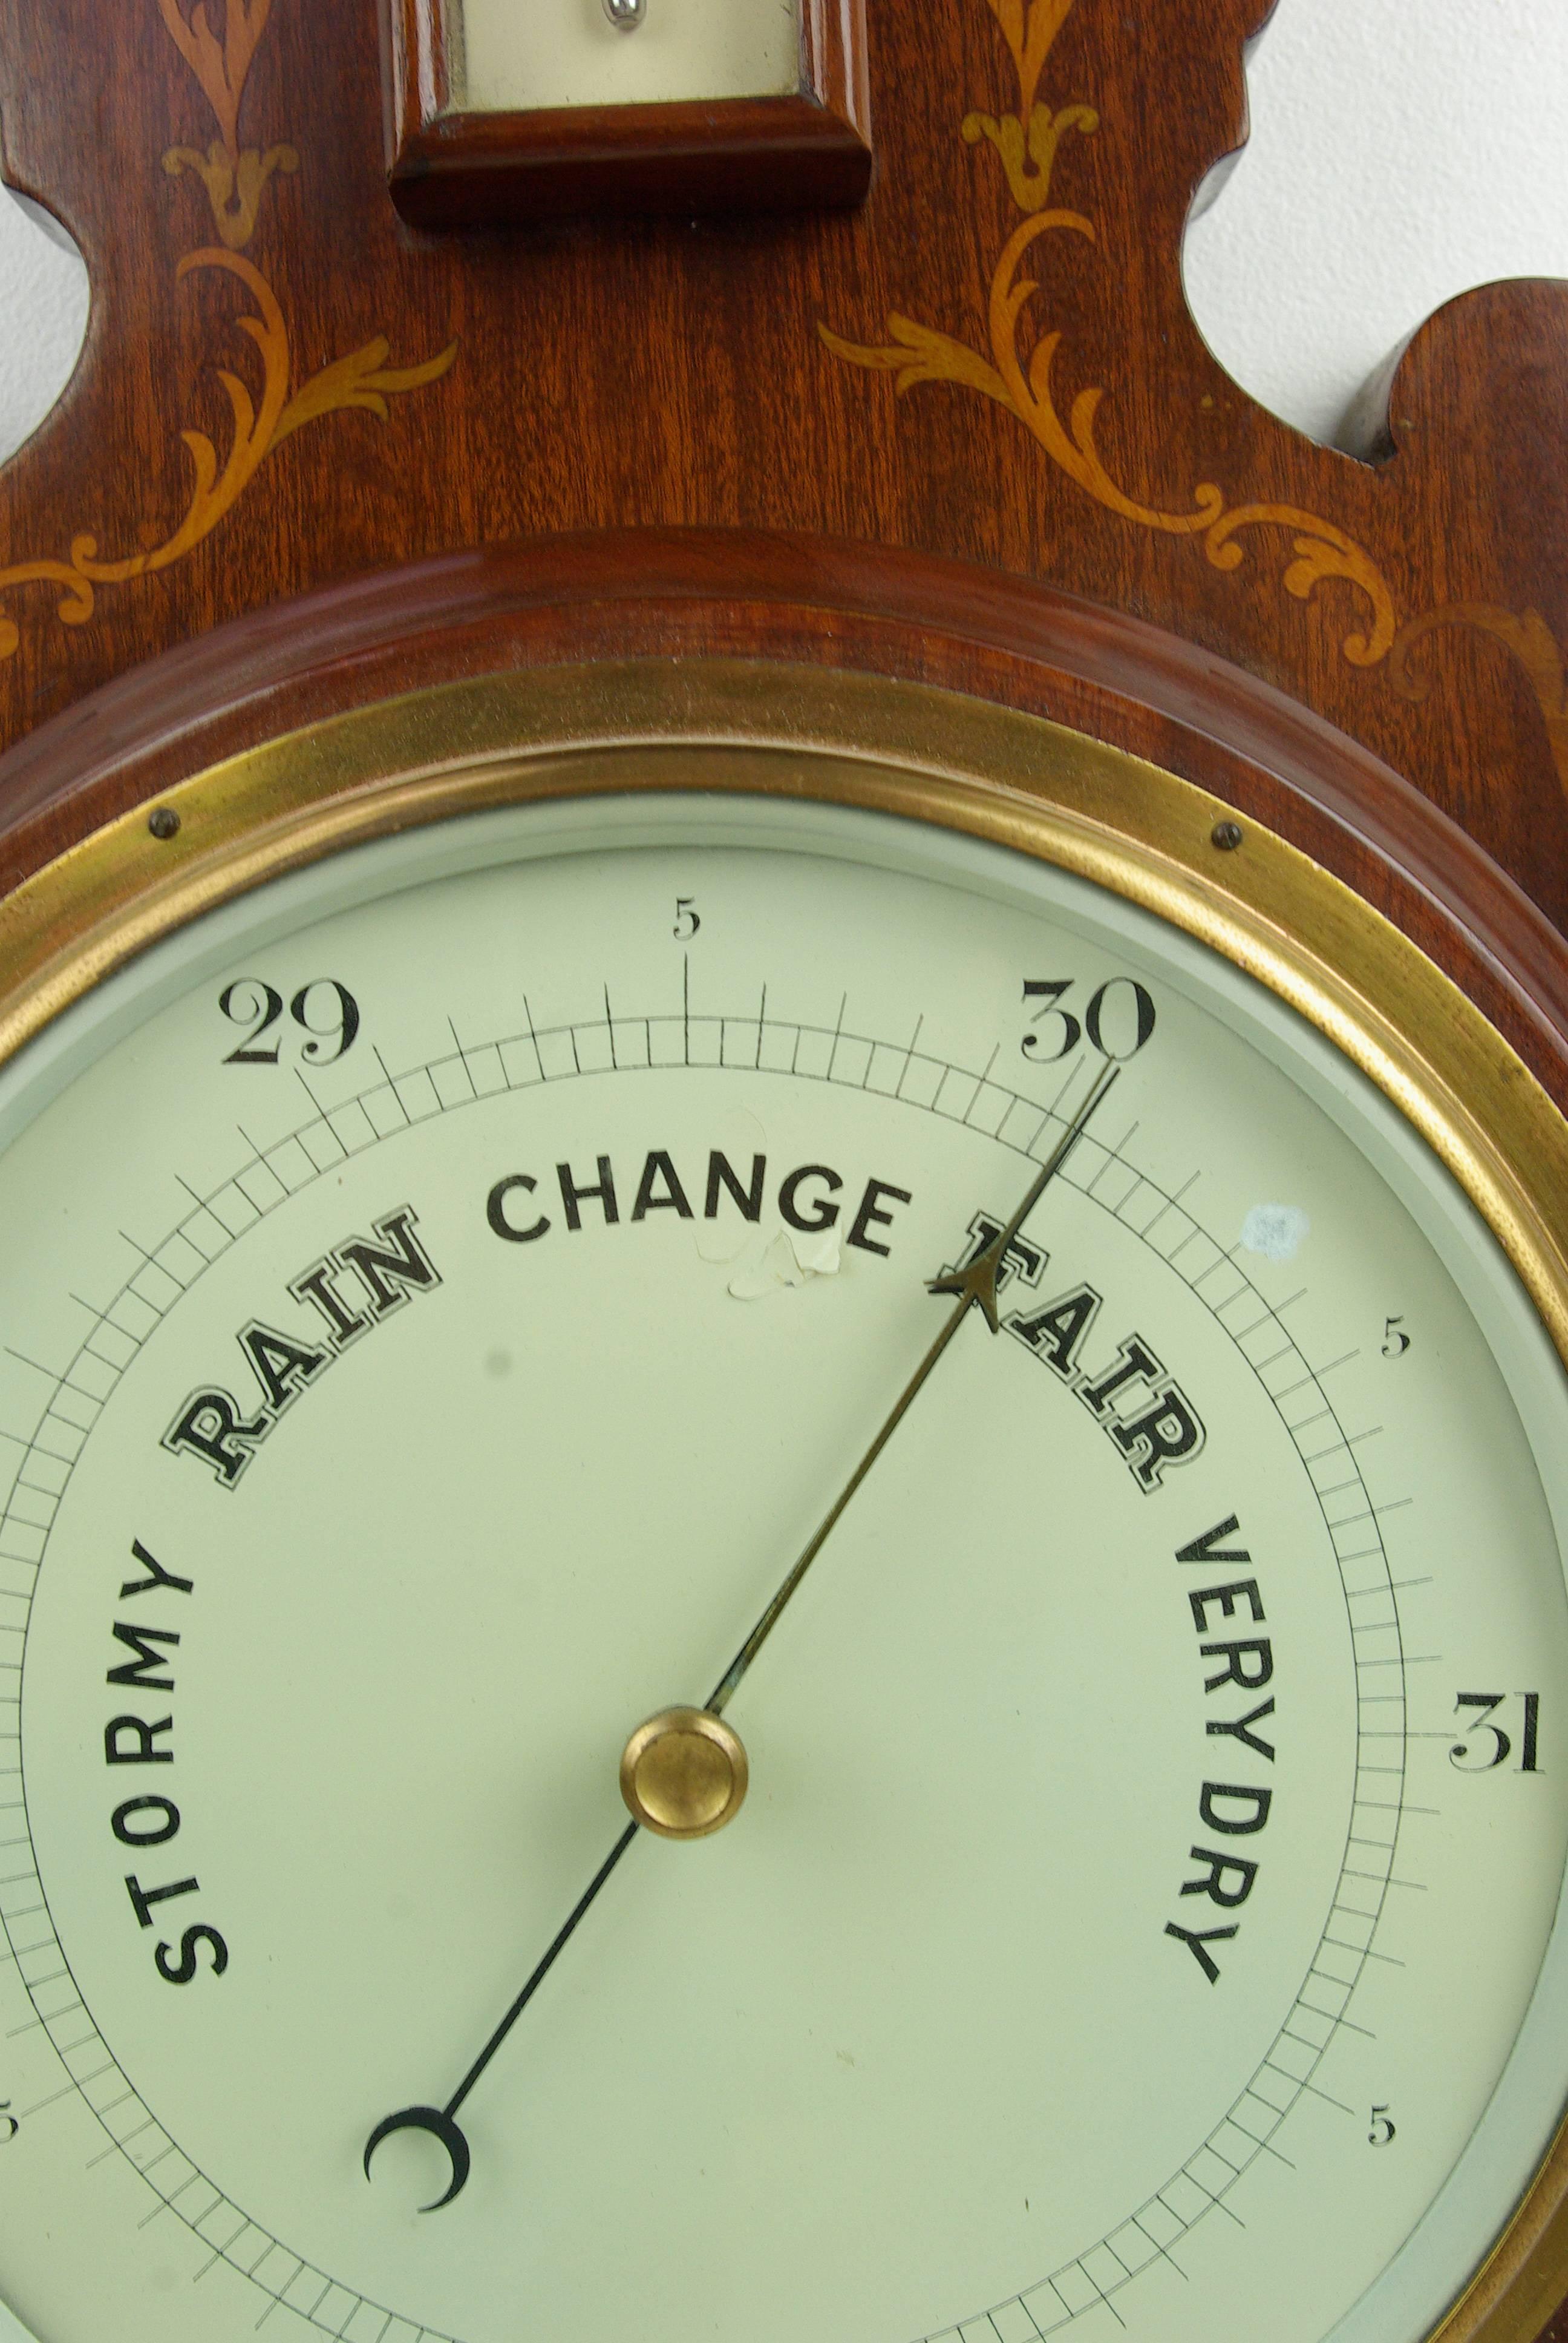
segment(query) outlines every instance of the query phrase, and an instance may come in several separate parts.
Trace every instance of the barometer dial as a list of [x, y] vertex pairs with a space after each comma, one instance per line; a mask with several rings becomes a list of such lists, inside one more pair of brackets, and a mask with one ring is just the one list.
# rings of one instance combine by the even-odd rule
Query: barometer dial
[[1273, 2343], [1419, 2343], [1462, 2293], [1548, 2150], [1564, 2092], [1558, 1910], [1568, 1838], [1568, 1403], [1543, 1318], [1551, 1247], [1503, 1229], [1535, 1300], [1470, 1196], [1352, 1058], [1221, 950], [1040, 855], [842, 804], [648, 790], [629, 749], [582, 799], [511, 805], [341, 850], [166, 933], [17, 1053], [0, 1091], [4, 1927], [0, 2014], [5, 2300], [39, 2343], [226, 2343], [253, 2334], [380, 2343], [975, 2338], [1266, 2333]]

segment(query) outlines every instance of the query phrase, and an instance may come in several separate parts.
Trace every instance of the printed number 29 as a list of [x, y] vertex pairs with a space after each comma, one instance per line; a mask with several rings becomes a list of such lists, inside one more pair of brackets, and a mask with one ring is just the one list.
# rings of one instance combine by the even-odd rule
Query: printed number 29
[[[330, 1064], [347, 1054], [359, 1030], [360, 1011], [353, 995], [337, 980], [317, 980], [298, 990], [288, 1005], [289, 1018], [308, 1036], [299, 1052], [309, 1063]], [[219, 997], [218, 1009], [229, 1021], [250, 1028], [244, 1042], [225, 1058], [224, 1063], [278, 1065], [282, 1041], [260, 1047], [261, 1038], [278, 1023], [284, 1010], [283, 997], [272, 985], [244, 978], [227, 986]], [[322, 996], [332, 996], [336, 1008], [327, 1007]], [[337, 1046], [327, 1052], [322, 1044], [334, 1041]]]
[[1152, 1036], [1156, 1021], [1155, 1004], [1146, 988], [1130, 978], [1117, 977], [1101, 985], [1087, 1000], [1081, 1019], [1060, 1004], [1077, 980], [1023, 980], [1023, 1002], [1040, 1001], [1047, 1005], [1031, 1012], [1031, 1030], [1021, 1038], [1021, 1054], [1036, 1062], [1057, 1063], [1072, 1053], [1084, 1037], [1100, 1055], [1121, 1063], [1136, 1055]]

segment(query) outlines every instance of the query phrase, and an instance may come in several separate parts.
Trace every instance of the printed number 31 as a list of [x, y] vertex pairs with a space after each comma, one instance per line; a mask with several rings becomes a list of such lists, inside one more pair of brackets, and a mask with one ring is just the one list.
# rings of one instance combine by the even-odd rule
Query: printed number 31
[[[1473, 1773], [1494, 1770], [1506, 1763], [1513, 1750], [1513, 1736], [1490, 1719], [1503, 1705], [1508, 1694], [1457, 1694], [1454, 1710], [1476, 1712], [1464, 1722], [1467, 1739], [1454, 1743], [1449, 1751], [1450, 1762], [1456, 1769]], [[1523, 1725], [1520, 1739], [1520, 1772], [1539, 1773], [1539, 1694], [1532, 1692], [1519, 1695], [1523, 1703]], [[1483, 1755], [1477, 1742], [1482, 1734], [1490, 1737], [1491, 1753]]]

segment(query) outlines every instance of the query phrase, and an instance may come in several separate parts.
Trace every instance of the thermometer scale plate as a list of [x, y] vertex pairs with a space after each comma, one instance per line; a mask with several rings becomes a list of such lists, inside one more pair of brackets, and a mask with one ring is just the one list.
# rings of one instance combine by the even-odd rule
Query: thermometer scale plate
[[762, 10], [743, 0], [612, 0], [565, 8], [539, 0], [382, 0], [389, 190], [403, 218], [417, 228], [446, 228], [601, 212], [707, 214], [838, 207], [860, 204], [870, 182], [871, 152], [864, 0], [795, 0]]

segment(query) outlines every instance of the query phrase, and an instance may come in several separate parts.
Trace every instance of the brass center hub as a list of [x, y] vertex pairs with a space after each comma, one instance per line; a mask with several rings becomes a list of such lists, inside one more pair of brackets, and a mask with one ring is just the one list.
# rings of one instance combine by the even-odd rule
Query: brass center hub
[[715, 1832], [733, 1818], [746, 1797], [749, 1768], [744, 1746], [731, 1728], [709, 1711], [676, 1706], [655, 1715], [637, 1729], [628, 1742], [620, 1764], [620, 1786], [627, 1807], [639, 1825], [670, 1838], [695, 1838]]

